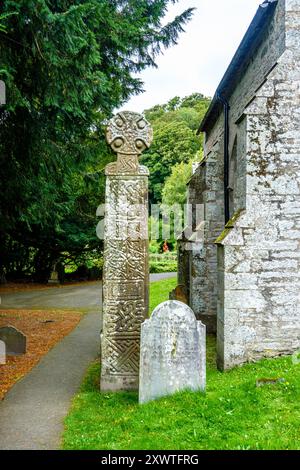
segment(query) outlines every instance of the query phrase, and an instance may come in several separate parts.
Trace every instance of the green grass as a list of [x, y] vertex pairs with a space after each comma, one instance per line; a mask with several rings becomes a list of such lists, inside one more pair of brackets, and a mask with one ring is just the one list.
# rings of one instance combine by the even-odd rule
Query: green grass
[[149, 309], [150, 313], [152, 312], [154, 308], [162, 302], [163, 302], [169, 299], [169, 293], [176, 287], [177, 283], [177, 279], [175, 278], [169, 278], [171, 279], [166, 279], [162, 281], [158, 281], [150, 283], [150, 296]]
[[[215, 338], [210, 336], [208, 340], [208, 351], [207, 390], [205, 394], [188, 392], [181, 393], [140, 406], [137, 402], [137, 393], [99, 393], [99, 366], [96, 362], [90, 368], [79, 393], [75, 398], [69, 414], [65, 422], [64, 449], [105, 449], [109, 450], [140, 449], [182, 450], [195, 449], [300, 449], [300, 365], [293, 365], [291, 357], [263, 360], [256, 364], [249, 364], [224, 373], [217, 371], [215, 364]], [[162, 281], [151, 284], [151, 307], [167, 298], [167, 294], [175, 280]], [[285, 378], [286, 382], [256, 388], [256, 380], [263, 378]]]

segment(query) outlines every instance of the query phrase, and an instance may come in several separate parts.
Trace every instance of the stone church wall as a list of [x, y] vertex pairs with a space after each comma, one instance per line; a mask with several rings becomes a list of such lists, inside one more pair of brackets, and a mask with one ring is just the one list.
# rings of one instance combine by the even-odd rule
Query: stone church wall
[[254, 100], [245, 108], [243, 121], [245, 125], [243, 155], [246, 165], [244, 205], [229, 229], [219, 238], [218, 257], [218, 364], [222, 370], [244, 362], [279, 355], [292, 353], [300, 348], [300, 164], [300, 0], [279, 0], [277, 8], [273, 32], [280, 40], [277, 52], [281, 52], [282, 30], [285, 38], [285, 50], [277, 60], [277, 65], [273, 68], [260, 88], [256, 91]]
[[229, 142], [230, 164], [229, 186], [231, 190], [230, 199], [230, 213], [233, 217], [224, 231], [224, 117], [223, 112], [206, 135], [204, 160], [200, 169], [202, 177], [198, 199], [204, 203], [205, 229], [204, 243], [196, 248], [190, 258], [189, 302], [210, 331], [214, 331], [217, 318], [218, 342], [218, 365], [222, 369], [263, 357], [290, 353], [300, 348], [300, 299], [299, 288], [300, 266], [300, 50], [300, 0], [279, 0], [273, 17], [265, 32], [264, 38], [249, 62], [247, 69], [230, 98], [230, 137]]

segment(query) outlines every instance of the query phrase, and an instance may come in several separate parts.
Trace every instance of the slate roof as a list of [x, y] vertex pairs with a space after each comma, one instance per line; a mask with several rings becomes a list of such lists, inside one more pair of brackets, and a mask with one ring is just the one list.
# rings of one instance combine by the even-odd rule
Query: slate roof
[[259, 46], [264, 36], [265, 32], [273, 17], [278, 1], [279, 0], [267, 0], [259, 6], [256, 14], [247, 31], [224, 76], [219, 85], [209, 108], [199, 128], [198, 133], [203, 132], [207, 132], [211, 129], [221, 113], [223, 109], [223, 106], [218, 98], [218, 94], [228, 101], [247, 68], [252, 57]]

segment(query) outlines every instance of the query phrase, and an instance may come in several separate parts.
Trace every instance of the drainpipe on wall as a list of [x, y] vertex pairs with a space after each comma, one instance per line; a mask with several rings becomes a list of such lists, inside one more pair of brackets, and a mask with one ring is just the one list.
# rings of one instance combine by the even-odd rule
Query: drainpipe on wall
[[216, 98], [222, 103], [224, 110], [224, 204], [225, 222], [225, 226], [230, 219], [230, 210], [229, 203], [230, 199], [229, 190], [229, 116], [230, 106], [227, 100], [218, 93]]

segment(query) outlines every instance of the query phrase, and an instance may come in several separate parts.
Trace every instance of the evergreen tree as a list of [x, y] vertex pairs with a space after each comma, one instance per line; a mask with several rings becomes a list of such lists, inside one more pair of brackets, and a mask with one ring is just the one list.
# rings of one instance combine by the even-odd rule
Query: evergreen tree
[[114, 109], [124, 103], [132, 95], [142, 91], [143, 84], [135, 75], [149, 66], [155, 66], [155, 59], [162, 50], [173, 45], [192, 15], [192, 9], [188, 9], [168, 24], [161, 24], [169, 5], [177, 0], [3, 0], [0, 6], [0, 15], [15, 14], [5, 18], [6, 33], [0, 30], [0, 79], [5, 80], [7, 92], [7, 105], [0, 110], [0, 167], [1, 189], [0, 251], [1, 263], [7, 271], [34, 267], [40, 278], [46, 279], [53, 261], [67, 253], [76, 256], [100, 245], [95, 235], [95, 209], [103, 197], [103, 167], [112, 157], [104, 142], [104, 125]]

